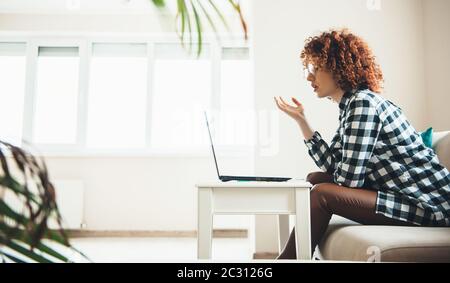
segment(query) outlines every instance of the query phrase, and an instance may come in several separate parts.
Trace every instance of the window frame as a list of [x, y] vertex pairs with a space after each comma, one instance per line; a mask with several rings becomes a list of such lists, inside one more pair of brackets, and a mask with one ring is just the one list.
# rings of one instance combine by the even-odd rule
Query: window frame
[[28, 69], [27, 64], [28, 66], [28, 44], [27, 40], [19, 38], [8, 36], [4, 37], [0, 40], [0, 44], [1, 43], [25, 44], [25, 51], [24, 55], [25, 59], [25, 76], [24, 80], [25, 82], [25, 86], [23, 86], [23, 105], [22, 112], [23, 110], [22, 117], [22, 140], [24, 139], [23, 132], [23, 130], [25, 122], [24, 118], [24, 114], [26, 111], [25, 107], [26, 101], [27, 85]]
[[[27, 64], [26, 69], [31, 68], [30, 73], [26, 81], [27, 86], [26, 89], [25, 100], [24, 115], [23, 138], [28, 141], [35, 147], [44, 153], [51, 152], [74, 152], [81, 151], [83, 145], [82, 140], [85, 136], [81, 119], [85, 118], [84, 107], [82, 107], [83, 99], [87, 94], [82, 88], [86, 84], [83, 77], [83, 70], [88, 69], [87, 62], [81, 58], [85, 57], [86, 47], [82, 39], [35, 39], [28, 42], [27, 49]], [[77, 103], [77, 116], [76, 141], [74, 144], [46, 143], [38, 143], [33, 141], [35, 127], [34, 124], [34, 119], [36, 111], [37, 85], [37, 74], [39, 54], [39, 47], [77, 47], [79, 54], [78, 86]]]
[[[69, 34], [49, 33], [10, 33], [0, 32], [0, 42], [25, 43], [26, 53], [25, 89], [23, 115], [22, 139], [31, 143], [33, 149], [37, 149], [39, 153], [45, 156], [77, 157], [90, 156], [144, 157], [148, 156], [163, 157], [201, 157], [210, 155], [210, 148], [198, 149], [170, 149], [166, 150], [153, 148], [150, 142], [152, 131], [151, 127], [155, 52], [155, 45], [163, 43], [179, 43], [179, 39], [176, 35], [154, 34], [135, 35], [113, 34], [81, 33]], [[92, 56], [92, 48], [94, 43], [142, 43], [147, 45], [147, 81], [145, 135], [145, 148], [104, 148], [88, 148], [86, 142], [88, 115], [88, 103], [90, 72], [90, 64]], [[79, 82], [77, 102], [77, 119], [76, 144], [45, 144], [32, 142], [34, 134], [34, 119], [36, 107], [38, 50], [40, 46], [51, 47], [78, 47], [79, 53]], [[215, 36], [209, 35], [204, 35], [203, 42], [209, 45], [210, 50], [209, 59], [211, 63], [211, 86], [210, 109], [220, 110], [221, 72], [222, 48], [249, 48], [249, 60], [252, 60], [252, 50], [249, 45], [240, 38], [232, 36], [224, 36], [219, 43]], [[219, 155], [234, 157], [248, 156], [253, 155], [254, 146], [235, 145], [237, 146], [224, 146]], [[252, 87], [252, 96], [254, 99], [254, 87]]]

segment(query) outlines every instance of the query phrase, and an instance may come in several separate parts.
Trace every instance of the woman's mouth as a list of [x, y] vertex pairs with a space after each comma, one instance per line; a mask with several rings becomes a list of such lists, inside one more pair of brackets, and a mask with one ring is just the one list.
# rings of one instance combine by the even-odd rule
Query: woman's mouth
[[319, 87], [316, 85], [312, 85], [313, 88], [316, 93]]

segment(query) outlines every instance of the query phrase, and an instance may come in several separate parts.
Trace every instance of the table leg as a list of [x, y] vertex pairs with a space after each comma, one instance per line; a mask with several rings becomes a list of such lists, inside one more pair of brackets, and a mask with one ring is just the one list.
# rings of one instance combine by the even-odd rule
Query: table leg
[[278, 215], [278, 229], [279, 235], [278, 233], [279, 239], [279, 253], [281, 253], [286, 244], [289, 237], [290, 232], [289, 229], [289, 215]]
[[198, 188], [198, 221], [197, 250], [197, 255], [198, 259], [211, 259], [212, 253], [212, 241], [213, 219], [213, 212], [212, 205], [213, 207], [212, 196], [212, 188]]
[[295, 227], [296, 236], [297, 259], [307, 260], [311, 260], [311, 246], [310, 207], [310, 192], [309, 188], [296, 188], [295, 192], [296, 204], [296, 229]]

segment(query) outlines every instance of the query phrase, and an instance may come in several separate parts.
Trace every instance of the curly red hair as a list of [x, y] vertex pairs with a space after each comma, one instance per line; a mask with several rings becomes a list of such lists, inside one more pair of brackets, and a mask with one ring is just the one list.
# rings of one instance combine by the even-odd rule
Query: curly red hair
[[368, 45], [364, 40], [348, 31], [346, 28], [342, 30], [332, 30], [313, 37], [308, 38], [305, 43], [305, 46], [300, 56], [303, 62], [305, 69], [310, 62], [317, 68], [323, 68], [330, 72], [338, 85], [342, 90], [347, 91], [358, 89], [369, 89], [374, 92], [380, 93], [382, 89], [383, 75], [380, 67], [376, 62], [375, 57]]

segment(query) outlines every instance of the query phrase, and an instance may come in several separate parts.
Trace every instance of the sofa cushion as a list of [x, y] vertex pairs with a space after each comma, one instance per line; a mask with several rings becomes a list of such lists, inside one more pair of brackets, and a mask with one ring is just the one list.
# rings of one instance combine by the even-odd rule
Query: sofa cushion
[[419, 132], [422, 139], [424, 143], [427, 147], [432, 148], [433, 129], [432, 127], [431, 127], [426, 130], [427, 131], [421, 132]]
[[450, 131], [446, 131], [448, 132], [435, 132], [432, 139], [433, 143], [432, 147], [435, 151], [441, 164], [450, 170]]
[[375, 225], [361, 225], [341, 217], [334, 215], [326, 233], [318, 247], [319, 257], [326, 260], [347, 261], [371, 261], [394, 262], [450, 262], [450, 228], [432, 227], [377, 226]]

